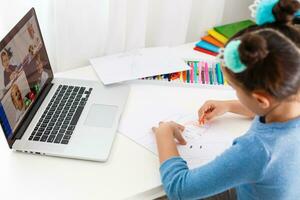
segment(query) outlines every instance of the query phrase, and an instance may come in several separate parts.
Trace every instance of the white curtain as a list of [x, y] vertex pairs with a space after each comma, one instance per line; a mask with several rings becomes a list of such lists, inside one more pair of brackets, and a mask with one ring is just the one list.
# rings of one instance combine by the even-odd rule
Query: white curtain
[[62, 71], [87, 65], [89, 58], [101, 56], [125, 51], [137, 48], [157, 46], [173, 46], [199, 40], [200, 36], [209, 28], [213, 26], [242, 19], [249, 18], [250, 14], [247, 8], [254, 0], [148, 0], [45, 0], [42, 1], [38, 0], [0, 0], [1, 4], [0, 21], [0, 33], [1, 37], [8, 32], [19, 19], [28, 11], [30, 7], [35, 7], [36, 9], [43, 35], [51, 62], [52, 66], [55, 71]]

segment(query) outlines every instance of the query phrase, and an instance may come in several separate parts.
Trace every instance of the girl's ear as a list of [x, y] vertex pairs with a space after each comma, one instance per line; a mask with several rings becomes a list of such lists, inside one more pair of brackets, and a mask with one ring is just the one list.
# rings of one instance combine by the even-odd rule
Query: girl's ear
[[258, 92], [253, 92], [252, 95], [253, 98], [262, 109], [266, 109], [270, 108], [272, 99], [271, 98], [271, 97], [266, 94], [262, 92], [260, 92], [256, 91]]

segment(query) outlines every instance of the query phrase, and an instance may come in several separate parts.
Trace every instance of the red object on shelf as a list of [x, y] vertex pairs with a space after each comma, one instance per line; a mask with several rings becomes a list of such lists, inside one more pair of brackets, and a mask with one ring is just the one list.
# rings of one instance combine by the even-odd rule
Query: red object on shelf
[[217, 56], [218, 54], [219, 53], [215, 53], [199, 47], [194, 47], [194, 50], [204, 53], [214, 56]]

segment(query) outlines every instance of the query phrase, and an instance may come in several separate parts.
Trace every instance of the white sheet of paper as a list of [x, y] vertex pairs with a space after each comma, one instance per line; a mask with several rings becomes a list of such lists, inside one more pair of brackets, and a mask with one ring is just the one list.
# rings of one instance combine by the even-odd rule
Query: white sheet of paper
[[105, 85], [141, 78], [158, 75], [165, 74], [182, 71], [190, 69], [190, 68], [181, 57], [177, 56], [173, 49], [168, 47], [157, 47], [153, 48], [147, 48], [143, 49], [133, 50], [129, 52], [108, 56], [98, 58], [90, 59], [90, 62], [93, 68], [99, 77]]
[[198, 126], [197, 119], [197, 110], [207, 99], [234, 99], [234, 92], [230, 90], [186, 88], [137, 85], [131, 87], [131, 93], [127, 103], [127, 107], [122, 117], [118, 131], [157, 155], [157, 149], [154, 135], [151, 130], [153, 126], [157, 126], [160, 121], [174, 121], [184, 125], [186, 128], [184, 134], [188, 144], [184, 146], [178, 145], [179, 153], [187, 161], [189, 168], [194, 168], [214, 159], [218, 155], [231, 146], [233, 140], [244, 133], [250, 125], [250, 121], [233, 114], [229, 114], [214, 121], [209, 125], [202, 127]]

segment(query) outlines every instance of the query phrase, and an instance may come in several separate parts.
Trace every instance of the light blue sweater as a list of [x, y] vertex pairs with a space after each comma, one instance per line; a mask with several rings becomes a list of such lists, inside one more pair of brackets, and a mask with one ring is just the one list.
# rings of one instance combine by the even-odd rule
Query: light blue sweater
[[179, 157], [174, 157], [161, 164], [160, 171], [165, 191], [170, 199], [198, 199], [208, 197], [225, 191], [231, 188], [236, 188], [238, 199], [245, 200], [295, 200], [300, 199], [300, 118], [295, 119], [284, 123], [272, 123], [266, 124], [261, 122], [260, 118], [256, 116], [250, 129], [245, 135], [236, 139], [231, 147], [213, 161], [201, 167], [191, 170], [189, 170], [184, 160]]

